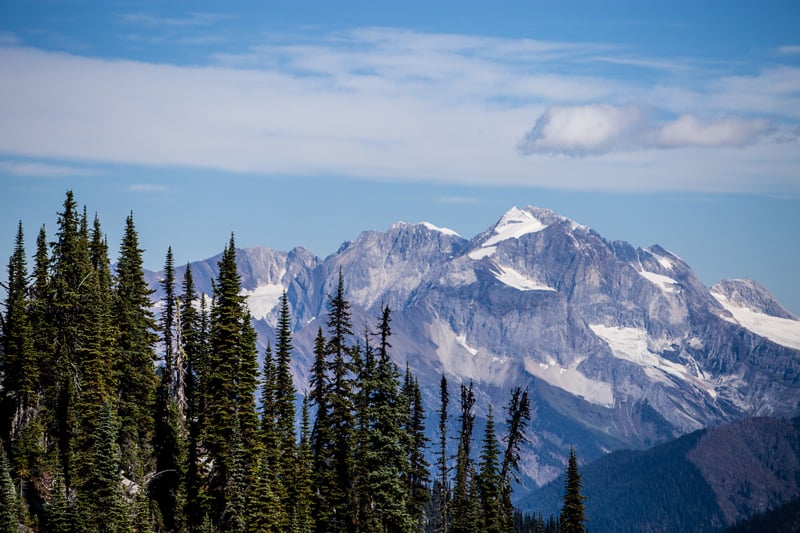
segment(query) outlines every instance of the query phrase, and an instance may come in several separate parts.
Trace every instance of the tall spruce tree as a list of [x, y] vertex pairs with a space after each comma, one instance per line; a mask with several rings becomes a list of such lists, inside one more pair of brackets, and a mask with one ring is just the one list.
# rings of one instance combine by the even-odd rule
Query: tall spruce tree
[[8, 443], [17, 438], [21, 429], [27, 425], [34, 413], [34, 407], [37, 401], [39, 385], [39, 367], [33, 340], [33, 332], [29, 312], [27, 261], [25, 252], [23, 226], [21, 221], [18, 226], [14, 250], [8, 265], [8, 284], [5, 288], [7, 295], [5, 304], [6, 314], [2, 321], [2, 363], [3, 378], [0, 404], [3, 405], [2, 426], [0, 433], [0, 440]]
[[456, 462], [455, 482], [453, 491], [452, 508], [452, 519], [449, 531], [456, 533], [466, 533], [477, 531], [479, 526], [475, 519], [475, 490], [474, 467], [471, 455], [471, 448], [475, 414], [473, 410], [475, 400], [472, 382], [468, 387], [462, 383], [460, 389], [460, 429]]
[[176, 330], [176, 306], [174, 261], [171, 247], [169, 246], [165, 260], [164, 277], [161, 282], [163, 294], [160, 323], [161, 327], [163, 352], [163, 365], [160, 369], [160, 381], [156, 396], [153, 449], [155, 454], [155, 467], [156, 473], [150, 483], [149, 491], [159, 511], [160, 527], [167, 531], [176, 531], [181, 521], [180, 515], [181, 481], [185, 462], [184, 455], [184, 437], [177, 400], [173, 393], [176, 374], [183, 371], [177, 367], [176, 353], [182, 349], [175, 344]]
[[521, 446], [528, 442], [525, 432], [531, 417], [530, 401], [527, 388], [523, 392], [520, 387], [514, 387], [506, 410], [507, 414], [506, 425], [508, 430], [505, 439], [506, 446], [500, 474], [502, 485], [502, 504], [505, 526], [507, 530], [513, 529], [513, 520], [514, 512], [511, 498], [512, 486], [512, 481], [517, 481], [516, 472], [518, 472]]
[[280, 481], [281, 489], [277, 494], [288, 516], [292, 515], [297, 496], [294, 475], [296, 467], [296, 454], [297, 438], [295, 430], [296, 418], [296, 392], [291, 371], [291, 361], [293, 346], [292, 341], [291, 318], [287, 294], [284, 289], [281, 299], [280, 313], [277, 326], [274, 393], [275, 417], [274, 422], [278, 441], [277, 446], [280, 455], [277, 467], [277, 477]]
[[0, 443], [0, 533], [18, 533], [20, 530], [20, 513], [21, 509], [15, 486], [12, 480], [9, 462], [1, 441]]
[[300, 438], [297, 448], [297, 458], [294, 477], [295, 483], [294, 491], [295, 499], [291, 519], [291, 533], [311, 533], [314, 529], [314, 523], [312, 515], [313, 503], [312, 481], [313, 477], [312, 472], [313, 458], [311, 444], [310, 399], [308, 395], [304, 395], [302, 404], [300, 430]]
[[560, 531], [563, 533], [585, 533], [586, 529], [585, 524], [585, 509], [584, 502], [586, 498], [582, 494], [582, 487], [581, 476], [578, 468], [577, 459], [574, 447], [571, 447], [566, 472], [565, 485], [565, 489], [560, 517]]
[[500, 454], [495, 429], [492, 405], [490, 403], [488, 411], [480, 458], [480, 468], [478, 478], [478, 487], [480, 496], [483, 519], [482, 530], [487, 533], [500, 533], [507, 531], [502, 504], [502, 481], [500, 469]]
[[[250, 485], [261, 447], [258, 431], [258, 418], [255, 406], [255, 392], [257, 381], [256, 338], [241, 289], [240, 276], [237, 270], [235, 242], [233, 235], [220, 260], [211, 316], [210, 347], [207, 367], [206, 406], [207, 416], [204, 433], [210, 459], [213, 465], [209, 487], [213, 501], [212, 518], [216, 524], [229, 524], [228, 511], [238, 509], [240, 495], [230, 492]], [[234, 428], [237, 433], [236, 439], [241, 450], [233, 450]], [[241, 475], [243, 480], [234, 478]]]
[[448, 456], [447, 449], [447, 428], [449, 395], [448, 384], [444, 373], [440, 382], [440, 402], [438, 431], [439, 435], [439, 448], [437, 456], [437, 474], [434, 485], [434, 493], [432, 498], [434, 503], [434, 531], [438, 533], [446, 533], [449, 529], [449, 502], [450, 498]]
[[418, 527], [423, 528], [425, 510], [431, 499], [428, 486], [430, 480], [429, 465], [425, 457], [425, 450], [428, 440], [425, 434], [425, 414], [419, 382], [411, 373], [407, 363], [402, 393], [405, 403], [405, 418], [406, 443], [408, 462], [408, 470], [405, 476], [408, 501], [407, 505], [409, 514]]
[[119, 440], [122, 451], [122, 466], [127, 475], [136, 482], [143, 482], [145, 475], [153, 469], [150, 451], [154, 428], [154, 409], [157, 380], [154, 367], [156, 360], [155, 345], [157, 341], [156, 324], [152, 311], [151, 291], [144, 278], [142, 255], [132, 213], [127, 217], [118, 262], [114, 312], [119, 331], [115, 361], [115, 372], [118, 383], [118, 412], [120, 425]]
[[57, 237], [52, 246], [52, 273], [47, 293], [48, 299], [46, 320], [51, 328], [51, 338], [48, 342], [49, 353], [43, 365], [43, 379], [46, 389], [43, 399], [47, 416], [48, 442], [54, 442], [68, 495], [74, 481], [74, 468], [75, 440], [80, 423], [77, 414], [76, 403], [80, 382], [78, 352], [82, 345], [89, 321], [86, 304], [89, 285], [85, 284], [91, 273], [85, 218], [82, 223], [72, 191], [68, 191], [63, 206], [63, 211], [59, 213]]

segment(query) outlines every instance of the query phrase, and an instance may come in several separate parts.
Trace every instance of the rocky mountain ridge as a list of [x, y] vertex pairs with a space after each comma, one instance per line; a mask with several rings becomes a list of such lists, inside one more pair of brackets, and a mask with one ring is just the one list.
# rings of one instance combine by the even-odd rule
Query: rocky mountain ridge
[[[542, 484], [560, 473], [568, 446], [575, 444], [583, 458], [591, 459], [618, 448], [644, 448], [701, 428], [753, 415], [796, 415], [800, 401], [800, 323], [760, 286], [749, 280], [728, 280], [708, 290], [683, 260], [660, 246], [638, 249], [623, 241], [610, 242], [591, 229], [543, 208], [511, 208], [490, 228], [469, 240], [434, 225], [397, 223], [386, 231], [366, 231], [323, 260], [301, 247], [284, 253], [264, 248], [237, 250], [237, 261], [262, 345], [273, 335], [279, 295], [286, 289], [291, 308], [295, 333], [295, 378], [298, 391], [306, 390], [314, 334], [324, 326], [327, 300], [341, 268], [352, 307], [354, 329], [359, 333], [374, 325], [381, 305], [389, 304], [393, 311], [393, 356], [402, 367], [407, 362], [421, 381], [430, 415], [438, 408], [436, 387], [443, 372], [455, 388], [460, 381], [474, 381], [478, 392], [478, 416], [484, 414], [489, 401], [499, 413], [512, 386], [529, 386], [536, 414], [531, 429], [531, 442], [523, 461], [524, 485]], [[198, 289], [210, 293], [218, 257], [191, 264]]]

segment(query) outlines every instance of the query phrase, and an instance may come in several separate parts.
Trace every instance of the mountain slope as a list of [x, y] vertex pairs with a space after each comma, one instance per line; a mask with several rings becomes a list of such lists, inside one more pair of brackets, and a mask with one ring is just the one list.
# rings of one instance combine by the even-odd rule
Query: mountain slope
[[[615, 452], [581, 467], [581, 471], [589, 526], [592, 532], [642, 532], [717, 531], [738, 521], [781, 505], [800, 495], [800, 419], [753, 418], [695, 432], [646, 451], [623, 451]], [[519, 502], [527, 509], [542, 509], [545, 514], [559, 514], [564, 482], [562, 476]]]
[[[397, 223], [385, 232], [366, 231], [324, 260], [299, 247], [287, 253], [258, 248], [237, 251], [237, 260], [262, 346], [274, 335], [278, 296], [286, 289], [291, 308], [295, 335], [294, 374], [298, 391], [306, 390], [314, 336], [325, 323], [327, 301], [341, 268], [352, 307], [353, 323], [359, 336], [375, 324], [383, 303], [392, 306], [393, 356], [402, 367], [407, 362], [420, 380], [429, 416], [438, 408], [438, 382], [444, 372], [454, 389], [463, 381], [475, 381], [479, 419], [491, 402], [499, 413], [513, 386], [529, 387], [536, 415], [530, 427], [531, 442], [522, 459], [522, 487], [533, 488], [559, 475], [569, 445], [577, 445], [580, 457], [591, 460], [618, 448], [645, 448], [700, 428], [755, 415], [796, 415], [800, 402], [800, 322], [784, 310], [767, 291], [753, 283], [726, 281], [709, 291], [682, 259], [659, 246], [636, 248], [625, 242], [609, 242], [596, 232], [545, 208], [511, 208], [490, 228], [470, 240], [434, 225]], [[210, 293], [217, 260], [213, 258], [191, 265], [199, 290]]]

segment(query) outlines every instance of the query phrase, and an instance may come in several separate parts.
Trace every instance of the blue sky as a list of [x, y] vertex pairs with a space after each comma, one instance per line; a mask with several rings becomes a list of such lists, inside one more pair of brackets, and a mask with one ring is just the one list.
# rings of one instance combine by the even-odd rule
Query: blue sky
[[115, 254], [125, 218], [133, 210], [148, 268], [159, 268], [170, 244], [179, 263], [210, 256], [222, 250], [232, 230], [241, 246], [263, 245], [284, 251], [301, 244], [324, 258], [364, 229], [387, 229], [394, 221], [426, 221], [454, 229], [467, 239], [490, 226], [512, 205], [549, 207], [607, 236], [642, 246], [658, 243], [687, 260], [708, 286], [726, 277], [751, 277], [766, 285], [788, 309], [800, 314], [800, 49], [800, 5], [796, 2], [235, 2], [90, 2], [1, 0], [0, 5], [0, 229], [0, 258], [10, 255], [17, 220], [23, 220], [30, 252], [41, 223], [52, 233], [66, 189], [101, 218]]

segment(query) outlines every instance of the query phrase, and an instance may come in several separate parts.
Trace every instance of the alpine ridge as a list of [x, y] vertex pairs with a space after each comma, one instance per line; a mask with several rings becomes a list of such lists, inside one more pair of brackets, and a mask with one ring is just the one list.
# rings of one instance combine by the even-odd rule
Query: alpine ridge
[[[709, 290], [681, 258], [658, 245], [638, 249], [623, 241], [610, 242], [591, 229], [545, 208], [511, 208], [490, 228], [469, 240], [429, 223], [397, 223], [385, 231], [365, 231], [323, 260], [300, 246], [286, 253], [263, 248], [237, 249], [237, 263], [262, 347], [274, 338], [280, 293], [288, 292], [295, 338], [294, 373], [297, 391], [306, 390], [314, 336], [325, 320], [327, 296], [333, 292], [339, 270], [343, 273], [357, 331], [374, 322], [384, 304], [391, 306], [393, 318], [393, 356], [420, 377], [432, 435], [440, 374], [445, 373], [452, 386], [470, 380], [475, 383], [478, 416], [485, 415], [490, 402], [499, 413], [512, 386], [529, 388], [534, 413], [528, 447], [521, 463], [523, 486], [541, 485], [562, 473], [568, 447], [574, 444], [583, 460], [591, 460], [615, 449], [648, 447], [699, 429], [751, 416], [797, 416], [800, 403], [800, 322], [760, 285], [750, 280], [725, 280]], [[218, 256], [191, 264], [198, 291], [210, 293]], [[150, 273], [153, 289], [159, 273]]]

